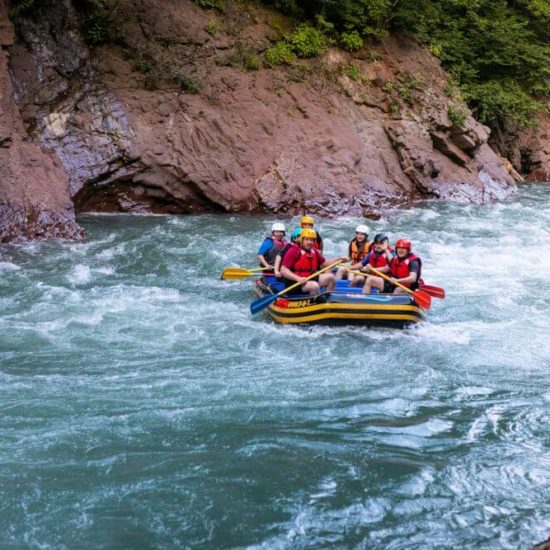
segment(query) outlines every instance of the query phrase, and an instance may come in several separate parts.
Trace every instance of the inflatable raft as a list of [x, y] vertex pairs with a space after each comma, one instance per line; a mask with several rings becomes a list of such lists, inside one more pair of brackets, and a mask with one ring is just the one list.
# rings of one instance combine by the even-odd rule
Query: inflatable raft
[[[426, 317], [426, 311], [418, 305], [409, 294], [379, 294], [363, 295], [360, 288], [350, 288], [347, 281], [339, 281], [336, 290], [330, 293], [323, 293], [317, 296], [285, 294], [278, 298], [266, 308], [267, 313], [278, 323], [315, 324], [360, 324], [368, 326], [388, 326], [401, 328], [408, 325], [424, 321]], [[272, 277], [263, 277], [255, 281], [254, 292], [259, 297], [275, 294], [284, 288], [283, 284], [278, 282]]]

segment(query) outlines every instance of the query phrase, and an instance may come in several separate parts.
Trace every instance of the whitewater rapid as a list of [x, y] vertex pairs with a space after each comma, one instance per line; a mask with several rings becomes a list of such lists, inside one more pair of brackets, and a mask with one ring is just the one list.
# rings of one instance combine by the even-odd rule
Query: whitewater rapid
[[[526, 186], [508, 202], [479, 206], [426, 203], [367, 223], [372, 232], [410, 238], [423, 261], [425, 282], [446, 288], [446, 300], [433, 299], [427, 323], [405, 330], [276, 325], [264, 315], [250, 316], [251, 281], [220, 281], [225, 266], [255, 267], [255, 252], [275, 218], [256, 216], [85, 216], [81, 220], [89, 235], [83, 243], [34, 243], [0, 250], [0, 547], [82, 548], [205, 547], [309, 548], [359, 546], [369, 548], [526, 548], [550, 535], [550, 468], [548, 427], [550, 414], [550, 255], [550, 187]], [[343, 218], [319, 222], [328, 257], [343, 254], [359, 218]], [[292, 229], [298, 217], [281, 219]]]

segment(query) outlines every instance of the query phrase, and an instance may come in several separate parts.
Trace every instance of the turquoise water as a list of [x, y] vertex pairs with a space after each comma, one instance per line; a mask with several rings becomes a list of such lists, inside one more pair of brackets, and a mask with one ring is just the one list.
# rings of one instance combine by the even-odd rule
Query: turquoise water
[[[265, 316], [250, 317], [251, 281], [223, 282], [218, 277], [226, 265], [254, 266], [254, 252], [273, 219], [245, 216], [156, 217], [86, 216], [81, 221], [89, 233], [84, 243], [44, 243], [0, 248], [0, 548], [257, 548], [526, 548], [550, 535], [550, 348], [548, 343], [550, 324], [550, 187], [526, 187], [511, 202], [486, 206], [426, 204], [369, 224], [373, 233], [384, 229], [393, 237], [409, 235], [423, 258], [426, 282], [446, 287], [447, 299], [433, 301], [427, 324], [407, 330], [277, 326]], [[329, 256], [341, 254], [359, 219], [345, 218], [320, 223]]]

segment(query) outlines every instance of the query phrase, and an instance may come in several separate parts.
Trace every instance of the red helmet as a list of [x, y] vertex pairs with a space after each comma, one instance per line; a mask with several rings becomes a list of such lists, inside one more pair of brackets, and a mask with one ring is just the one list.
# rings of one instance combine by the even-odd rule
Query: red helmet
[[395, 248], [404, 248], [408, 250], [410, 252], [412, 248], [412, 242], [406, 239], [398, 239], [395, 244]]

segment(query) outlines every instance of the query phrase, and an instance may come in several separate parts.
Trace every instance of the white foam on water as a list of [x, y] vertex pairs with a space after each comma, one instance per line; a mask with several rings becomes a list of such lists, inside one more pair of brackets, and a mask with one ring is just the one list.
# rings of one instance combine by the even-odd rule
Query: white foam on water
[[421, 326], [415, 331], [414, 336], [419, 339], [424, 340], [427, 338], [443, 343], [452, 344], [457, 344], [465, 347], [471, 343], [473, 334], [486, 327], [484, 323], [477, 323], [473, 326], [469, 321], [459, 322], [442, 324], [426, 323]]
[[17, 271], [21, 269], [21, 267], [11, 262], [8, 262], [0, 261], [0, 270], [11, 271]]
[[117, 256], [125, 255], [126, 251], [126, 243], [120, 243], [113, 247], [108, 248], [101, 251], [95, 254], [95, 257], [100, 260], [111, 260]]
[[92, 279], [90, 267], [87, 265], [82, 264], [78, 264], [73, 267], [71, 271], [67, 276], [67, 280], [72, 283], [76, 285], [88, 283]]
[[106, 266], [104, 267], [94, 268], [93, 271], [99, 273], [107, 275], [111, 275], [115, 273], [115, 268]]

